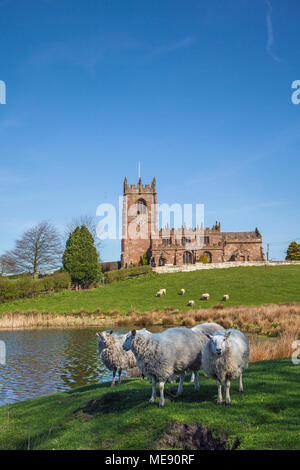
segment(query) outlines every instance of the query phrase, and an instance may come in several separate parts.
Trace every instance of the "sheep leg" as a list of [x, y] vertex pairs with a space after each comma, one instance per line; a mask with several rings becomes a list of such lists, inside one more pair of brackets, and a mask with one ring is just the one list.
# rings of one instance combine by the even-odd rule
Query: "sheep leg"
[[163, 407], [165, 405], [164, 392], [164, 382], [160, 382], [159, 384], [160, 392], [160, 398], [159, 407]]
[[199, 391], [199, 376], [198, 378], [199, 371], [195, 371], [194, 376], [195, 376], [195, 380], [194, 389], [195, 391]]
[[222, 385], [220, 381], [218, 379], [217, 381], [218, 397], [217, 404], [222, 404], [223, 399], [222, 396]]
[[152, 379], [152, 393], [151, 397], [149, 401], [150, 404], [153, 404], [155, 402], [156, 396], [156, 381], [153, 377]]
[[194, 383], [195, 379], [195, 374], [193, 371], [191, 377], [190, 382], [193, 383]]
[[180, 377], [178, 388], [176, 394], [176, 396], [181, 396], [183, 391], [183, 390], [184, 374], [181, 374]]
[[231, 402], [230, 397], [230, 381], [227, 377], [225, 381], [226, 397], [226, 405], [230, 405]]
[[118, 385], [122, 384], [121, 383], [121, 377], [122, 369], [120, 369], [119, 372]]
[[243, 388], [242, 377], [242, 373], [239, 377], [239, 392], [243, 392]]
[[112, 388], [115, 384], [115, 382], [116, 370], [113, 370], [113, 379], [111, 385]]

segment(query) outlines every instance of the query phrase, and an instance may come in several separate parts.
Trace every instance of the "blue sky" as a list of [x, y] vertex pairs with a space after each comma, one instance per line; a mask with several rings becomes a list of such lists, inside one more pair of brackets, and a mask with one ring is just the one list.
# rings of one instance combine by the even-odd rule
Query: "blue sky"
[[[219, 219], [223, 230], [251, 230], [258, 226], [266, 243], [270, 242], [271, 258], [283, 258], [287, 242], [300, 237], [300, 199], [299, 182], [300, 106], [291, 103], [292, 82], [300, 78], [299, 41], [300, 31], [300, 5], [298, 0], [147, 0], [16, 0], [0, 0], [0, 77], [7, 85], [7, 104], [0, 106], [0, 253], [13, 247], [15, 239], [28, 227], [45, 219], [55, 223], [61, 232], [74, 216], [94, 214], [99, 203], [117, 203], [125, 174], [129, 183], [137, 183], [137, 165], [140, 160], [143, 182], [148, 183], [156, 176], [159, 202], [205, 203], [205, 225], [211, 225]], [[103, 260], [115, 260], [120, 258], [120, 241], [105, 241], [101, 255]]]

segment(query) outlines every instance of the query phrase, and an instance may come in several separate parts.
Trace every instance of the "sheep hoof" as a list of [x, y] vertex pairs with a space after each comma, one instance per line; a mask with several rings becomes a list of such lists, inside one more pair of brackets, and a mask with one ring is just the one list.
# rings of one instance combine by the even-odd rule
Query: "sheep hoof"
[[242, 393], [244, 393], [242, 392], [244, 391], [242, 387], [240, 390], [239, 388], [239, 392]]
[[228, 402], [226, 399], [226, 405], [230, 405], [231, 404], [230, 399]]
[[217, 405], [222, 405], [222, 401], [218, 400], [217, 403]]
[[159, 405], [160, 409], [161, 408], [165, 406], [165, 402], [160, 402]]
[[151, 397], [149, 401], [149, 404], [154, 404], [155, 402], [155, 398]]

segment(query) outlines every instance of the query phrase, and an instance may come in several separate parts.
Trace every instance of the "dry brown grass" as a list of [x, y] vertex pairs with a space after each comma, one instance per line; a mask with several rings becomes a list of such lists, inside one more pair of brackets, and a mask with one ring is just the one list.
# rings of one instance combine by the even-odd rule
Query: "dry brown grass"
[[0, 316], [0, 329], [19, 329], [47, 327], [51, 328], [82, 327], [95, 326], [99, 327], [112, 326], [137, 327], [156, 326], [165, 328], [177, 325], [191, 327], [198, 323], [207, 322], [216, 322], [227, 328], [233, 327], [239, 329], [248, 334], [250, 340], [251, 350], [250, 360], [254, 362], [259, 360], [289, 357], [293, 351], [291, 347], [294, 340], [300, 339], [300, 304], [280, 304], [276, 305], [225, 307], [221, 305], [212, 308], [182, 312], [168, 308], [162, 312], [155, 310], [141, 314], [133, 310], [126, 315], [121, 315], [118, 310], [103, 312], [99, 308], [93, 314], [85, 312], [83, 308], [78, 312], [74, 311], [70, 314], [41, 313], [34, 311], [25, 312], [5, 313]]
[[258, 337], [256, 336], [248, 338], [250, 343], [250, 362], [255, 362], [265, 360], [290, 357], [293, 351], [292, 344], [297, 338], [295, 335], [289, 334], [285, 334], [275, 339], [271, 339], [263, 337]]

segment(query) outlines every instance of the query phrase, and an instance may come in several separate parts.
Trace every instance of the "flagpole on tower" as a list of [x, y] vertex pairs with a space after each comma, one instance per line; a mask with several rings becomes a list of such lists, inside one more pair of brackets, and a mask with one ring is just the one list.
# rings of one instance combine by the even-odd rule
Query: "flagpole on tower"
[[138, 178], [142, 177], [141, 176], [140, 171], [140, 162], [138, 162]]

